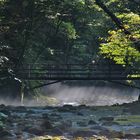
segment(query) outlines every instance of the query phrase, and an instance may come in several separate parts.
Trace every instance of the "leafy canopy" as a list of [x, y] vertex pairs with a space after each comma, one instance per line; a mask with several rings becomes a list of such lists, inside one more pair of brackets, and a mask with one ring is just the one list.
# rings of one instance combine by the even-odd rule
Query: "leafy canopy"
[[[135, 42], [138, 41], [139, 41], [140, 37], [140, 28], [139, 30], [140, 24], [140, 16], [131, 12], [132, 13], [126, 13], [118, 15], [118, 19], [119, 17], [123, 22], [125, 28], [131, 32], [131, 35], [128, 35], [124, 34], [124, 31], [120, 29], [116, 30], [112, 30], [108, 31], [109, 36], [105, 39], [103, 38], [99, 38], [103, 41], [101, 44], [100, 50], [100, 54], [104, 55], [105, 58], [107, 58], [111, 59], [117, 63], [117, 64], [121, 64], [126, 65], [126, 64], [135, 65], [133, 64], [140, 61], [140, 52], [135, 48], [136, 46], [136, 44], [138, 48], [140, 44]], [[135, 38], [136, 41], [133, 41], [132, 38]]]

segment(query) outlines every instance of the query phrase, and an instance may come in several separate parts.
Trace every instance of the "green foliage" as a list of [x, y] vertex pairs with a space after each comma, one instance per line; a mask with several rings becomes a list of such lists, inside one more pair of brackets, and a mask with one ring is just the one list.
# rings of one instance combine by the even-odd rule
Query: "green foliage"
[[[130, 35], [126, 35], [123, 30], [119, 29], [120, 30], [113, 30], [108, 32], [109, 34], [108, 38], [106, 40], [105, 38], [105, 43], [102, 43], [100, 49], [100, 53], [104, 55], [107, 58], [109, 58], [116, 62], [117, 64], [121, 64], [126, 65], [126, 64], [135, 65], [133, 64], [140, 61], [140, 52], [136, 49], [135, 42], [131, 39], [139, 40], [140, 38], [140, 31], [139, 26], [140, 20], [140, 16], [131, 12], [132, 13], [122, 14], [118, 16], [121, 20], [123, 20], [124, 25], [127, 30], [131, 31], [132, 34]], [[139, 47], [138, 45], [137, 47]], [[102, 41], [102, 38], [101, 39]]]
[[73, 25], [69, 22], [63, 22], [61, 26], [62, 29], [65, 35], [66, 34], [68, 38], [69, 39], [76, 39], [76, 31]]

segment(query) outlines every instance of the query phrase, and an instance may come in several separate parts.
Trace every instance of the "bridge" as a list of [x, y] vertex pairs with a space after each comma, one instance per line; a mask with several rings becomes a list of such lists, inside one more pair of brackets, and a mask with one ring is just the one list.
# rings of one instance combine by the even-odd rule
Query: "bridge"
[[16, 77], [22, 80], [140, 80], [140, 69], [133, 69], [130, 67], [122, 67], [124, 66], [114, 64], [108, 65], [91, 64], [55, 64], [57, 65], [51, 64], [38, 64], [32, 65], [34, 64], [29, 64], [25, 66], [22, 66], [24, 67], [18, 69], [14, 69], [15, 73], [15, 77]]

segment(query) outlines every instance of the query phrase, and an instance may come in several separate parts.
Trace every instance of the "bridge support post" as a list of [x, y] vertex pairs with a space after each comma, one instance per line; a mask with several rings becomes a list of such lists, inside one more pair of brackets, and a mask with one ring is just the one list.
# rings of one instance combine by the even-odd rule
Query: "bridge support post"
[[21, 86], [20, 97], [20, 101], [22, 107], [24, 104], [24, 90], [25, 86], [23, 82], [22, 81]]

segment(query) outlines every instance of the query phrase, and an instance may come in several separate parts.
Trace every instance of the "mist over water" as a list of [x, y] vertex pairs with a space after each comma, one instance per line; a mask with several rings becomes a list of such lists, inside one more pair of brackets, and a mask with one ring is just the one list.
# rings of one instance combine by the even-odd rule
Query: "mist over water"
[[6, 97], [8, 98], [1, 98], [0, 100], [0, 104], [8, 105], [19, 106], [21, 105], [20, 101], [19, 101], [15, 99], [16, 100], [9, 98], [11, 97]]
[[[66, 104], [77, 105], [83, 104], [96, 106], [119, 104], [131, 102], [137, 100], [140, 93], [139, 89], [133, 89], [135, 88], [121, 86], [115, 85], [114, 86], [109, 84], [102, 86], [70, 86], [65, 84], [59, 83], [55, 84], [53, 84], [42, 88], [42, 90], [44, 93], [44, 95], [42, 96], [50, 97], [54, 99], [55, 98], [57, 102], [56, 105], [62, 105]], [[0, 104], [11, 105], [17, 106], [21, 105], [21, 104], [20, 100], [12, 99], [8, 96], [4, 98], [0, 98]], [[42, 99], [33, 98], [35, 99], [24, 100], [24, 105], [27, 106], [34, 106], [47, 105], [47, 101], [46, 104], [41, 104], [43, 103]]]
[[49, 91], [49, 96], [53, 97], [57, 99], [63, 104], [78, 104], [97, 105], [106, 105], [119, 104], [126, 103], [134, 101], [138, 99], [139, 91], [138, 89], [133, 89], [128, 87], [106, 86], [94, 86], [86, 87], [88, 86], [80, 87], [81, 86], [73, 87], [59, 83], [59, 84], [52, 85], [46, 88], [46, 92]]

